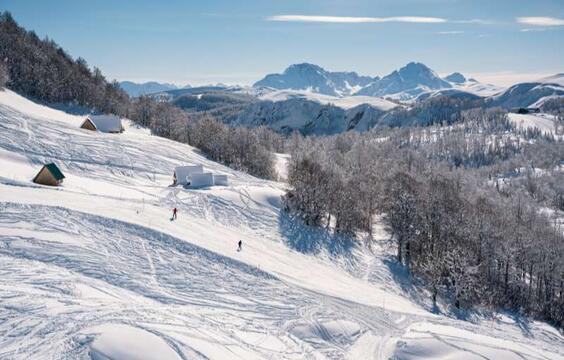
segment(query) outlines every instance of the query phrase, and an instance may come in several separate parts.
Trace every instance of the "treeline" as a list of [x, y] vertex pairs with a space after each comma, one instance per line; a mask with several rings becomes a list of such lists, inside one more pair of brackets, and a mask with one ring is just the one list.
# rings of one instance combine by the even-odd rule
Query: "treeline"
[[542, 111], [548, 113], [552, 114], [555, 118], [554, 125], [555, 123], [555, 133], [559, 135], [564, 135], [564, 97], [555, 97], [557, 98], [552, 98], [545, 101], [542, 106]]
[[379, 121], [380, 126], [398, 127], [419, 126], [427, 126], [437, 124], [449, 125], [461, 121], [461, 113], [466, 110], [470, 109], [485, 108], [485, 103], [483, 99], [471, 99], [447, 96], [437, 96], [428, 98], [416, 103], [409, 108], [399, 107], [385, 114]]
[[249, 129], [245, 128], [233, 128], [217, 120], [210, 114], [203, 112], [186, 112], [166, 102], [159, 102], [147, 96], [142, 96], [132, 101], [129, 116], [142, 125], [151, 129], [154, 134], [197, 147], [213, 160], [223, 163], [235, 169], [243, 171], [256, 176], [268, 179], [276, 179], [274, 164], [273, 152], [283, 152], [284, 140], [281, 136], [266, 128]]
[[534, 315], [560, 326], [564, 325], [564, 238], [562, 231], [542, 209], [546, 207], [559, 208], [563, 197], [562, 175], [560, 167], [564, 160], [562, 143], [539, 137], [532, 143], [517, 139], [505, 114], [498, 110], [475, 109], [461, 112], [461, 122], [448, 127], [398, 129], [361, 134], [353, 133], [318, 139], [293, 137], [293, 151], [289, 171], [290, 190], [285, 198], [285, 209], [309, 225], [326, 227], [328, 231], [356, 236], [366, 234], [365, 238], [370, 242], [374, 216], [382, 214], [391, 234], [398, 261], [416, 275], [426, 280], [434, 300], [439, 296], [451, 299], [456, 307], [468, 308], [474, 305], [498, 306]]
[[40, 101], [51, 103], [74, 103], [92, 109], [104, 112], [125, 115], [127, 111], [128, 95], [121, 89], [116, 81], [108, 82], [98, 68], [90, 69], [85, 60], [81, 58], [75, 60], [53, 41], [47, 38], [42, 40], [32, 31], [28, 31], [18, 25], [8, 12], [0, 13], [0, 59], [7, 74], [4, 85], [15, 91]]
[[[146, 97], [131, 100], [115, 80], [109, 83], [98, 68], [90, 69], [86, 61], [81, 58], [75, 60], [53, 41], [49, 39], [41, 39], [33, 32], [20, 27], [8, 12], [0, 13], [0, 88], [5, 86], [14, 91], [42, 102], [73, 104], [85, 107], [93, 111], [115, 114], [129, 118], [138, 123], [151, 129], [153, 134], [189, 144], [199, 148], [212, 159], [259, 177], [268, 178], [275, 178], [272, 151], [281, 149], [283, 141], [279, 136], [265, 129], [233, 129], [216, 120], [213, 112], [196, 113], [183, 111], [175, 106]], [[211, 96], [208, 101], [213, 102], [224, 101], [223, 99]]]

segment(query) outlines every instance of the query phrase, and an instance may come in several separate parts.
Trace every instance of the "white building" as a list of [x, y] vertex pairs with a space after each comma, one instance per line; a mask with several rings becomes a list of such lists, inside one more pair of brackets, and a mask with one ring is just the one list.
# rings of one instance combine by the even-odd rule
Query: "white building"
[[173, 185], [188, 185], [188, 177], [193, 174], [203, 174], [203, 165], [190, 165], [188, 166], [180, 166], [175, 168], [173, 176]]
[[200, 187], [213, 186], [214, 184], [214, 176], [213, 174], [208, 172], [209, 173], [194, 173], [188, 176], [188, 185], [191, 187]]

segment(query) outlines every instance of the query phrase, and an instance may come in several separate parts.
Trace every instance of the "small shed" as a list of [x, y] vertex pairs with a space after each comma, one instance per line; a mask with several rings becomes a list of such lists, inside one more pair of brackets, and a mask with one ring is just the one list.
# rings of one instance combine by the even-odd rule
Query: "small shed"
[[103, 132], [108, 133], [120, 133], [124, 131], [124, 129], [121, 120], [118, 116], [112, 115], [89, 115], [83, 122], [80, 127], [84, 129]]
[[175, 168], [173, 176], [173, 185], [188, 185], [188, 177], [193, 174], [203, 174], [203, 165], [190, 165], [188, 166], [180, 166]]
[[65, 177], [57, 166], [53, 163], [50, 163], [43, 166], [36, 176], [33, 178], [33, 182], [40, 184], [53, 186], [57, 186], [61, 185]]
[[214, 175], [214, 185], [225, 186], [229, 185], [228, 184], [228, 180], [227, 175]]
[[195, 173], [188, 176], [188, 185], [192, 187], [200, 187], [213, 186], [214, 184], [214, 175], [211, 173]]

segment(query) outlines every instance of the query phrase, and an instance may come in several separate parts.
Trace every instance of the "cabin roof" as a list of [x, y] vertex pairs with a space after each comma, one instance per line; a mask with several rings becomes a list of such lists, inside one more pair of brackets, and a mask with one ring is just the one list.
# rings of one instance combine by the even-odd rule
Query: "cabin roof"
[[56, 180], [61, 180], [65, 178], [65, 177], [58, 167], [53, 163], [48, 163], [50, 164], [46, 164], [44, 167], [48, 169]]
[[121, 132], [123, 128], [122, 125], [121, 120], [118, 116], [112, 115], [89, 115], [85, 121], [89, 119], [91, 123], [93, 123], [97, 130], [103, 132]]

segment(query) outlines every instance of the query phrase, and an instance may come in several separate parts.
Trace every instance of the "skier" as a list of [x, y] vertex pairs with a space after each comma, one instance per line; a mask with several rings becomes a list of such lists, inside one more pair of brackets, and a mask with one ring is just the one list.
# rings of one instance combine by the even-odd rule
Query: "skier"
[[242, 251], [242, 240], [239, 240], [238, 245], [238, 250], [237, 248], [238, 253], [240, 251]]
[[178, 210], [175, 206], [173, 209], [173, 215], [171, 220], [176, 220], [177, 218], [177, 214]]

